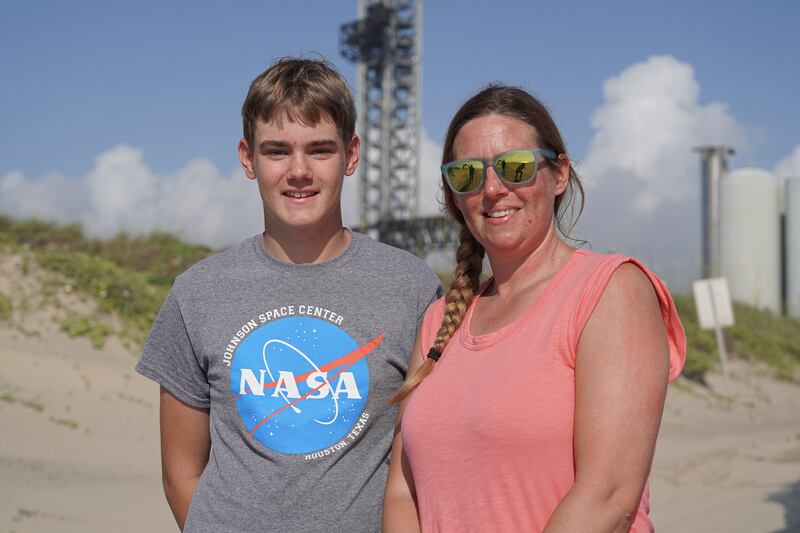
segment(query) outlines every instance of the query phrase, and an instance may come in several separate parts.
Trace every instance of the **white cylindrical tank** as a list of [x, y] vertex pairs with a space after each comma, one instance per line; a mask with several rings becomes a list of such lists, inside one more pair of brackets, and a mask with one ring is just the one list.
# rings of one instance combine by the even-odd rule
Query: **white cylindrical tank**
[[768, 171], [748, 167], [733, 171], [720, 179], [720, 273], [728, 279], [732, 300], [772, 311], [777, 314], [781, 313], [780, 219], [779, 187], [776, 177]]
[[800, 319], [800, 177], [786, 178], [785, 185], [785, 243], [786, 255], [787, 311], [790, 316]]

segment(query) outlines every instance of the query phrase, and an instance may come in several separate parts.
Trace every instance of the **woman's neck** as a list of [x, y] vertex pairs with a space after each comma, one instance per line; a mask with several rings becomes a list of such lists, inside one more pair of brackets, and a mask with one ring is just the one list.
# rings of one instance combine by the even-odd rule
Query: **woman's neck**
[[495, 295], [502, 297], [509, 295], [518, 295], [525, 290], [551, 278], [566, 262], [573, 250], [558, 237], [553, 220], [550, 225], [540, 245], [531, 253], [517, 258], [503, 259], [489, 257], [493, 276], [492, 286], [487, 289], [486, 296]]

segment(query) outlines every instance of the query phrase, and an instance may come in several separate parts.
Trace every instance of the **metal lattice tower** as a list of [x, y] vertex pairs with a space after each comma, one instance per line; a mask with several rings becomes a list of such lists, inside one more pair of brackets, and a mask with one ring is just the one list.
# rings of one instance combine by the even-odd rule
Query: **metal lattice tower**
[[395, 221], [414, 218], [417, 212], [420, 90], [421, 38], [421, 0], [359, 0], [358, 9], [359, 20], [341, 26], [341, 53], [347, 59], [357, 64], [359, 111], [358, 132], [362, 141], [362, 163], [359, 167], [359, 191], [361, 202], [361, 226], [374, 228]]

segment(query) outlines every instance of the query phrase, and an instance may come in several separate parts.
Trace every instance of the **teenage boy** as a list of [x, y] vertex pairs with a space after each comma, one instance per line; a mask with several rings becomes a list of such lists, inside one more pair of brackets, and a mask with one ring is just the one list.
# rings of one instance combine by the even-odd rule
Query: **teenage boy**
[[402, 384], [421, 316], [440, 290], [437, 278], [418, 258], [342, 227], [340, 198], [344, 176], [353, 175], [359, 159], [359, 137], [354, 134], [355, 110], [352, 96], [342, 77], [325, 61], [289, 58], [278, 61], [253, 81], [243, 106], [244, 135], [237, 150], [246, 176], [257, 182], [263, 205], [265, 232], [200, 262], [178, 277], [156, 320], [136, 370], [160, 384], [160, 417], [163, 481], [167, 499], [179, 526], [188, 532], [293, 531], [378, 531], [395, 411], [387, 407], [388, 398]]

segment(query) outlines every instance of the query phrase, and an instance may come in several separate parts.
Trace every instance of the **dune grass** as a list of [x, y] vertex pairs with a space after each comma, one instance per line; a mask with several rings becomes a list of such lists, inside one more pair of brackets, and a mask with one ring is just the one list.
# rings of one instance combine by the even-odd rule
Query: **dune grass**
[[13, 309], [13, 305], [10, 297], [0, 292], [0, 321], [6, 321], [11, 318]]
[[[733, 303], [735, 325], [722, 329], [726, 347], [731, 356], [762, 362], [773, 368], [779, 378], [793, 381], [797, 380], [797, 372], [800, 365], [800, 321], [784, 316], [777, 316], [770, 312], [739, 303]], [[705, 373], [717, 367], [719, 363], [719, 354], [714, 332], [710, 330], [699, 330], [695, 305], [691, 295], [676, 295], [674, 300], [687, 335], [687, 358], [684, 375], [702, 382]]]
[[[116, 313], [122, 321], [122, 330], [117, 332], [124, 338], [141, 344], [176, 276], [195, 262], [213, 253], [209, 248], [187, 244], [172, 236], [160, 234], [137, 237], [120, 235], [108, 241], [86, 238], [77, 224], [64, 226], [33, 220], [17, 222], [0, 215], [0, 244], [14, 251], [26, 251], [46, 270], [58, 273], [70, 280], [70, 289], [96, 299], [100, 310], [107, 313]], [[87, 316], [68, 315], [61, 323], [62, 329], [72, 336], [87, 336], [95, 346], [101, 346], [111, 331], [109, 327]], [[3, 316], [4, 303], [0, 300], [0, 317]]]
[[177, 275], [199, 260], [212, 254], [213, 250], [207, 247], [188, 244], [173, 236], [159, 233], [155, 233], [145, 236], [133, 237], [121, 234], [110, 240], [104, 240], [86, 238], [78, 225], [60, 225], [36, 220], [14, 221], [7, 217], [0, 215], [0, 244], [6, 244], [15, 248], [20, 247], [24, 249], [45, 250], [50, 252], [79, 253], [104, 259], [126, 270], [144, 274], [148, 283], [170, 287]]

